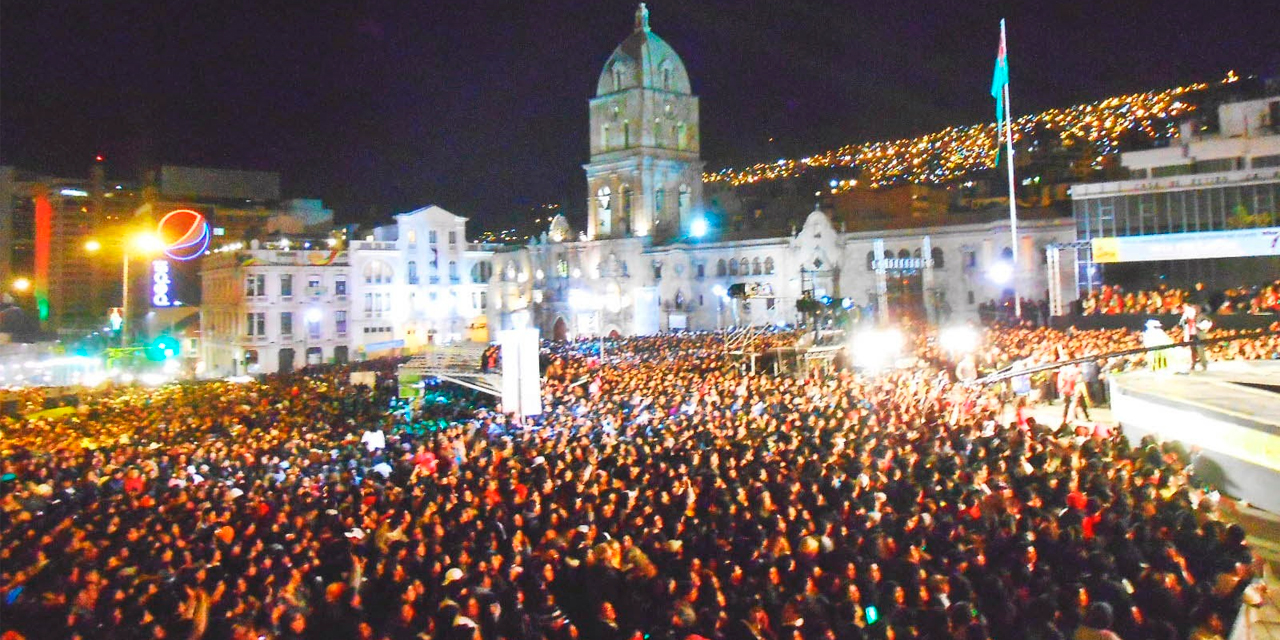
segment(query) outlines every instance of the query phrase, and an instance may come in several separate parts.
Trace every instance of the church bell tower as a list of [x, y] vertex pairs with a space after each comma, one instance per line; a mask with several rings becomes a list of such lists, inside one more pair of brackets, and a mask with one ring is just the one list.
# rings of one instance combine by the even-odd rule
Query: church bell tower
[[593, 239], [653, 236], [660, 241], [688, 236], [690, 224], [701, 212], [703, 163], [700, 156], [698, 98], [693, 94], [685, 66], [673, 49], [649, 29], [649, 11], [642, 2], [636, 10], [633, 31], [610, 55], [598, 79], [596, 95], [589, 102], [590, 140], [590, 162], [584, 166], [588, 185], [588, 235]]

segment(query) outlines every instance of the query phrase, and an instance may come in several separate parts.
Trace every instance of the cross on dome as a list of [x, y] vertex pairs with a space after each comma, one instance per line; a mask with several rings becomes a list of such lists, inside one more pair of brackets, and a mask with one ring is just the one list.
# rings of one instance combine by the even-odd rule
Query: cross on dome
[[635, 18], [635, 29], [638, 31], [650, 31], [649, 20], [649, 12], [644, 2], [640, 2], [636, 11]]

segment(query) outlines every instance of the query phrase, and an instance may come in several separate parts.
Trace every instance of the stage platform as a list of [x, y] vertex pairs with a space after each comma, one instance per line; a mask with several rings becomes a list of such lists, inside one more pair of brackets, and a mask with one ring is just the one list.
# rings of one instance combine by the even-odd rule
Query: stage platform
[[1181, 441], [1190, 451], [1194, 446], [1202, 451], [1196, 463], [1196, 473], [1227, 493], [1273, 513], [1280, 513], [1280, 361], [1229, 361], [1209, 363], [1210, 370], [1183, 375], [1166, 372], [1137, 371], [1114, 376], [1111, 380], [1111, 407], [1114, 420], [1121, 425], [1126, 436], [1135, 443], [1148, 434], [1160, 439]]

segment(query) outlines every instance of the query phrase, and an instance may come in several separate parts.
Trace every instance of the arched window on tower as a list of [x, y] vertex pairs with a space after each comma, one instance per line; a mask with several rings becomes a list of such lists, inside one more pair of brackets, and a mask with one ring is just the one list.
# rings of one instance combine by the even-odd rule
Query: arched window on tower
[[602, 150], [607, 151], [610, 149], [610, 126], [607, 124], [603, 124], [601, 128], [601, 135], [600, 146]]
[[632, 213], [633, 190], [628, 186], [624, 186], [621, 192], [621, 200], [622, 214], [624, 219], [629, 220]]
[[663, 61], [661, 68], [661, 86], [664, 91], [671, 91], [671, 86], [672, 69], [669, 61]]
[[687, 125], [683, 122], [681, 122], [676, 125], [676, 148], [679, 150], [684, 150], [688, 147], [687, 138]]
[[939, 247], [933, 247], [931, 250], [931, 256], [933, 263], [933, 268], [940, 269], [945, 267], [945, 263], [943, 250]]
[[612, 68], [613, 82], [614, 91], [620, 91], [624, 88], [625, 72], [624, 65], [621, 63], [615, 63]]
[[630, 125], [629, 121], [624, 120], [622, 125], [623, 139], [623, 149], [631, 147]]
[[775, 270], [775, 265], [774, 261], [772, 257], [766, 257], [764, 264], [764, 275], [770, 275], [774, 274]]
[[761, 262], [759, 258], [752, 259], [751, 267], [751, 271], [752, 275], [762, 275], [762, 266]]
[[688, 185], [684, 184], [679, 186], [678, 212], [682, 221], [688, 213], [691, 205], [691, 191]]
[[750, 264], [749, 260], [746, 258], [742, 258], [740, 261], [740, 273], [743, 275], [748, 275], [751, 273]]
[[597, 214], [599, 232], [606, 235], [610, 233], [612, 220], [611, 197], [611, 189], [607, 185], [599, 188], [597, 195]]
[[906, 249], [900, 249], [897, 258], [902, 259], [907, 259], [911, 257], [910, 251]]
[[724, 259], [720, 259], [717, 263], [716, 270], [716, 275], [719, 277], [724, 277], [727, 273], [727, 268], [726, 263]]
[[729, 275], [734, 276], [739, 275], [738, 262], [735, 260], [730, 259], [728, 263]]
[[659, 224], [662, 215], [665, 203], [665, 189], [660, 187], [656, 189], [654, 196], [654, 223]]

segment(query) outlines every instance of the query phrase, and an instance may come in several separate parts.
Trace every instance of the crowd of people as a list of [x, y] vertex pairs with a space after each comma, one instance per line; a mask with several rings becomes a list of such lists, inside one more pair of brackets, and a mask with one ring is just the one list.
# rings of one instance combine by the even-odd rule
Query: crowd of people
[[[347, 368], [279, 376], [248, 383], [212, 382], [94, 392], [74, 414], [0, 422], [0, 625], [11, 638], [599, 640], [1122, 639], [1222, 638], [1256, 569], [1242, 528], [1221, 522], [1180, 446], [1008, 416], [1002, 390], [957, 384], [954, 361], [927, 332], [910, 340], [917, 365], [874, 373], [847, 370], [792, 373], [748, 366], [731, 355], [722, 334], [615, 339], [602, 360], [591, 343], [548, 345], [543, 415], [517, 420], [471, 396], [405, 411], [395, 404], [394, 362], [376, 363], [377, 387], [352, 386]], [[989, 330], [976, 358], [982, 370], [1137, 344], [1136, 333], [1005, 328]], [[1275, 336], [1254, 336], [1224, 346], [1218, 357], [1277, 357]], [[795, 333], [755, 337], [758, 351], [789, 345]]]
[[1208, 291], [1201, 282], [1190, 290], [1163, 286], [1151, 290], [1127, 291], [1117, 285], [1105, 285], [1081, 299], [1081, 314], [1088, 315], [1145, 314], [1150, 315], [1179, 314], [1185, 301], [1201, 306], [1205, 313], [1220, 314], [1280, 314], [1280, 279], [1272, 282], [1249, 286], [1232, 287], [1222, 291]]

